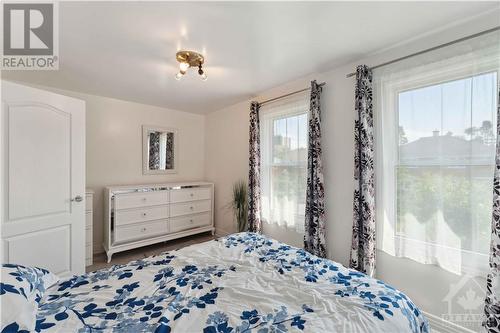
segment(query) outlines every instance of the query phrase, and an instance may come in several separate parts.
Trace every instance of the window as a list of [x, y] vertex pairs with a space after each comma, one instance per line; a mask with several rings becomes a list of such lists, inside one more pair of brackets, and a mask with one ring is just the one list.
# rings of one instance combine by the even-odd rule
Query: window
[[273, 103], [269, 106], [263, 106], [261, 110], [261, 151], [262, 161], [261, 165], [262, 209], [262, 218], [264, 222], [292, 228], [299, 232], [304, 232], [305, 197], [306, 192], [307, 144], [308, 140], [307, 125], [307, 114], [308, 108], [307, 97], [302, 94], [292, 99], [288, 98], [285, 102]]
[[480, 75], [399, 93], [398, 98], [399, 135], [398, 150], [399, 159], [396, 165], [397, 205], [396, 233], [404, 237], [484, 254], [489, 254], [490, 231], [492, 200], [492, 185], [495, 161], [495, 148], [496, 72]]
[[482, 274], [487, 271], [491, 228], [493, 178], [495, 165], [497, 94], [497, 65], [466, 66], [462, 63], [452, 62], [438, 69], [434, 66], [431, 71], [420, 70], [411, 75], [389, 76], [378, 81], [377, 133], [376, 150], [380, 156], [377, 162], [377, 204], [383, 208], [377, 212], [378, 247], [392, 255], [410, 258], [424, 264], [435, 264], [457, 274]]

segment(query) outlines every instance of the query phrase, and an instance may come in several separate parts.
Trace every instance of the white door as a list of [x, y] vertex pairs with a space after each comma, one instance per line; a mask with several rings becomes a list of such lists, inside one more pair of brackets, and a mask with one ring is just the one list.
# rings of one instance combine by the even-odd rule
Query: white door
[[1, 80], [2, 103], [1, 120], [1, 202], [2, 262], [34, 266], [45, 268], [61, 276], [84, 273], [85, 265], [85, 105], [83, 101], [49, 92]]

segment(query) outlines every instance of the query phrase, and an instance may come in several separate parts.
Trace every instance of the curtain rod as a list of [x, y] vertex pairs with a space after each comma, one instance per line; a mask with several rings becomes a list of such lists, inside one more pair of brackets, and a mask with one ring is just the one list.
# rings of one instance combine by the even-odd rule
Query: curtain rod
[[[500, 26], [499, 26], [474, 34], [457, 39], [440, 45], [423, 50], [418, 52], [389, 61], [369, 68], [372, 70], [381, 67], [401, 61], [409, 58], [429, 52], [448, 46], [470, 39], [489, 33], [500, 30]], [[348, 78], [356, 75], [356, 72], [353, 72], [346, 75], [347, 79]]]
[[[309, 86], [308, 88], [306, 88], [289, 93], [273, 98], [266, 100], [262, 102], [259, 102], [259, 105], [263, 105], [280, 99], [296, 94], [306, 91], [307, 91], [311, 89]], [[321, 82], [323, 83], [319, 83], [318, 86], [322, 86], [326, 84], [326, 82]]]

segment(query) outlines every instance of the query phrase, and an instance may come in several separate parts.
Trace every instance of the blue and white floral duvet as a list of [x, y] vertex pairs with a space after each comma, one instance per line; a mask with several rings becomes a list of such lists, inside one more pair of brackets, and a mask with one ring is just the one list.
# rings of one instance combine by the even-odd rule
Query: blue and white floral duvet
[[302, 250], [253, 233], [239, 233], [208, 242], [106, 269], [74, 277], [48, 289], [39, 307], [36, 328], [38, 332], [189, 332], [220, 333], [253, 332], [259, 333], [274, 332], [429, 332], [428, 324], [420, 311], [407, 296], [382, 282], [329, 260], [321, 259]]

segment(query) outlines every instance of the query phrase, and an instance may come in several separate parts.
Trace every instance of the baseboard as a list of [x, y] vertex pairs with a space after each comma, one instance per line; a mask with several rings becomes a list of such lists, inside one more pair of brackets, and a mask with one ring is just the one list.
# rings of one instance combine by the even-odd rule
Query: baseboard
[[449, 321], [443, 319], [437, 316], [424, 311], [423, 312], [429, 323], [431, 328], [431, 333], [477, 333], [462, 326], [460, 326]]

